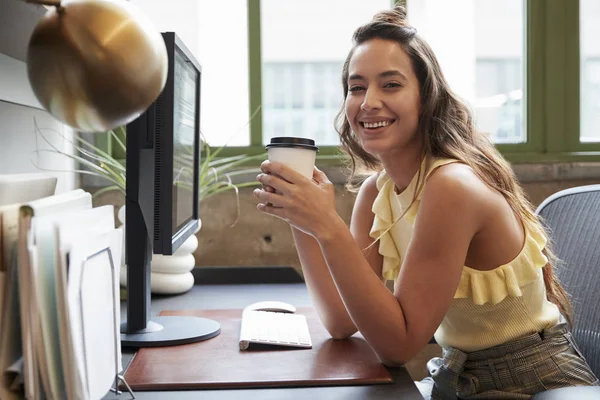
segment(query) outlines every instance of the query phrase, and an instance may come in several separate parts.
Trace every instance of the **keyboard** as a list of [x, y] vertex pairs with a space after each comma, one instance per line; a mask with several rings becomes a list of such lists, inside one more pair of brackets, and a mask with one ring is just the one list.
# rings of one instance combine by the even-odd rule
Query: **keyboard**
[[240, 350], [247, 350], [252, 343], [303, 348], [312, 348], [312, 343], [305, 315], [267, 311], [245, 310], [242, 315], [239, 345]]

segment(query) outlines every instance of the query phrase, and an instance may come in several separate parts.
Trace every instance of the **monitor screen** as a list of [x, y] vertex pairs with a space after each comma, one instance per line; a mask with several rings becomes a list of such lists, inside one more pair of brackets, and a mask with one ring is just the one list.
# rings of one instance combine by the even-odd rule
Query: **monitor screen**
[[199, 152], [200, 134], [200, 101], [201, 67], [190, 52], [175, 34], [163, 33], [169, 57], [169, 71], [165, 87], [153, 106], [154, 115], [150, 115], [149, 125], [154, 126], [154, 187], [152, 188], [154, 200], [154, 254], [172, 255], [189, 236], [194, 234], [199, 224], [198, 204], [199, 200], [199, 174], [200, 156]]
[[199, 81], [199, 75], [197, 70], [180, 49], [176, 47], [174, 61], [174, 99], [173, 122], [173, 167], [172, 208], [172, 226], [174, 232], [180, 231], [193, 217], [194, 203], [193, 189], [194, 185], [194, 150], [196, 142], [197, 96], [197, 89]]

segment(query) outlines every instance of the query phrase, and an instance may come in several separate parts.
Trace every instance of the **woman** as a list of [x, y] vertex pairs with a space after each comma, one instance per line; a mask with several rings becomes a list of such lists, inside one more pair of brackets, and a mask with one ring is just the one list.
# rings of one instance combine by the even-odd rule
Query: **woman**
[[[307, 285], [321, 320], [333, 338], [347, 338], [359, 330], [385, 365], [402, 365], [418, 353], [434, 334], [445, 355], [427, 363], [431, 377], [417, 384], [427, 398], [524, 398], [550, 388], [599, 383], [573, 341], [562, 316], [570, 319], [569, 299], [552, 272], [552, 256], [545, 233], [507, 163], [483, 135], [475, 131], [471, 111], [451, 92], [429, 45], [406, 23], [404, 7], [380, 13], [354, 33], [354, 45], [343, 67], [344, 106], [337, 120], [342, 145], [352, 160], [352, 179], [362, 167], [374, 172], [360, 185], [349, 229], [335, 211], [334, 188], [325, 175], [315, 168], [312, 182], [280, 164], [265, 162], [258, 179], [264, 186], [254, 192], [259, 201], [258, 209], [290, 223]], [[394, 293], [386, 289], [383, 280], [395, 280]]]

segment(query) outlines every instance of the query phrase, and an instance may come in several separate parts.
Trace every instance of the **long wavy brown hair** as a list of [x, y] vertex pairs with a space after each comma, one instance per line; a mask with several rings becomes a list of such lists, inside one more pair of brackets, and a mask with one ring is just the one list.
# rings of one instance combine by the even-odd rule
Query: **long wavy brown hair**
[[[445, 78], [435, 55], [430, 47], [406, 21], [406, 9], [402, 6], [396, 6], [391, 10], [383, 11], [375, 15], [372, 21], [360, 27], [354, 32], [353, 39], [354, 46], [345, 60], [342, 72], [342, 80], [344, 100], [348, 94], [348, 85], [349, 63], [356, 47], [372, 38], [393, 41], [400, 44], [409, 57], [419, 83], [421, 104], [417, 131], [423, 138], [423, 156], [427, 171], [433, 158], [445, 158], [456, 159], [467, 165], [489, 186], [502, 194], [514, 212], [520, 219], [541, 232], [548, 238], [548, 234], [535, 214], [532, 206], [518, 182], [510, 165], [501, 155], [490, 140], [482, 133], [476, 130], [471, 109], [452, 92]], [[350, 158], [350, 174], [347, 184], [349, 188], [356, 187], [356, 178], [366, 171], [375, 172], [382, 170], [381, 162], [377, 157], [365, 151], [357, 140], [352, 131], [343, 106], [336, 118], [335, 125], [340, 137], [342, 149]], [[552, 270], [557, 261], [549, 242], [543, 251], [549, 261], [543, 269], [543, 275], [548, 299], [556, 305], [570, 324], [572, 312], [571, 305], [567, 294]], [[425, 184], [423, 174], [419, 173], [414, 201]]]

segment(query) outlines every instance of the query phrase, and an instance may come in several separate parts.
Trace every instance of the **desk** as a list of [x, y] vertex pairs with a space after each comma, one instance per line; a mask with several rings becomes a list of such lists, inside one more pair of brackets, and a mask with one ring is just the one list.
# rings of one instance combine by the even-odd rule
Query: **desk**
[[[405, 368], [389, 368], [395, 384], [383, 385], [282, 388], [180, 391], [145, 392], [135, 391], [136, 399], [147, 400], [174, 399], [232, 400], [247, 399], [275, 400], [288, 399], [345, 399], [423, 399]], [[197, 284], [186, 294], [175, 296], [153, 296], [151, 306], [151, 315], [156, 315], [164, 310], [201, 309], [240, 309], [253, 302], [270, 299], [288, 302], [298, 307], [312, 306], [306, 287], [304, 283], [255, 283], [251, 284]], [[123, 363], [124, 369], [130, 362], [135, 352], [131, 349], [123, 349]], [[103, 400], [125, 400], [131, 397], [125, 392], [119, 396], [111, 392]], [[122, 319], [126, 317], [125, 304], [121, 303]]]

